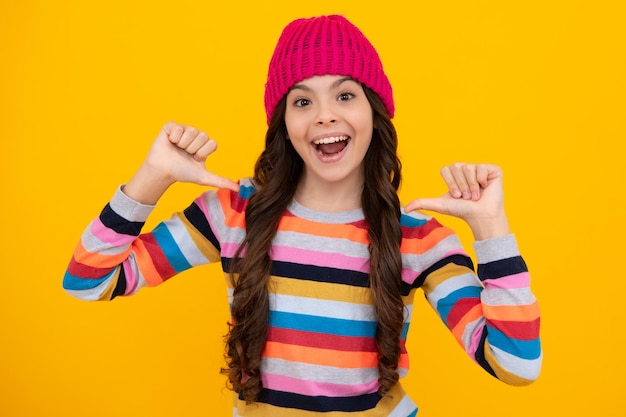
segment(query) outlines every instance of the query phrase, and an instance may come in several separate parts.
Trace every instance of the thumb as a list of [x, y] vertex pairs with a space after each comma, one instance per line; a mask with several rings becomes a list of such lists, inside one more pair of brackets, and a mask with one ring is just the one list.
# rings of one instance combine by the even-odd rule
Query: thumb
[[227, 178], [219, 176], [207, 170], [203, 166], [201, 170], [199, 170], [198, 177], [195, 182], [199, 185], [210, 186], [218, 188], [225, 188], [237, 192], [239, 191], [239, 185], [235, 182]]
[[449, 214], [449, 210], [448, 205], [445, 199], [441, 197], [435, 198], [419, 198], [412, 201], [408, 203], [404, 210], [407, 213], [417, 210], [427, 210], [437, 212], [443, 214]]

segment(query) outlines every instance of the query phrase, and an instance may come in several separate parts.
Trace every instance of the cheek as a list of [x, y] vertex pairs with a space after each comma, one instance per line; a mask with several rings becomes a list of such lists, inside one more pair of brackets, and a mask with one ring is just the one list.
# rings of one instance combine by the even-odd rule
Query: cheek
[[364, 132], [369, 131], [373, 131], [373, 111], [370, 105], [366, 102], [357, 109], [352, 113], [351, 118], [353, 124], [359, 131]]
[[295, 138], [301, 136], [303, 136], [306, 131], [306, 124], [303, 117], [296, 117], [292, 112], [286, 112], [285, 117], [285, 123], [289, 139], [290, 138]]
[[373, 133], [373, 121], [371, 117], [363, 116], [362, 116], [357, 120], [355, 120], [355, 122], [358, 127], [359, 132], [363, 135], [368, 135], [371, 137]]

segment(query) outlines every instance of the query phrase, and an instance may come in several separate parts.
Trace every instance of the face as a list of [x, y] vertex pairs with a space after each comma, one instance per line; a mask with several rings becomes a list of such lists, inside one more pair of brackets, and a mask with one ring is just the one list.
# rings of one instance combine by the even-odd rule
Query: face
[[295, 85], [287, 94], [285, 120], [288, 136], [297, 152], [304, 161], [303, 179], [310, 185], [344, 184], [353, 187], [363, 187], [363, 160], [371, 142], [373, 130], [373, 111], [360, 84], [349, 77], [332, 75], [310, 77]]

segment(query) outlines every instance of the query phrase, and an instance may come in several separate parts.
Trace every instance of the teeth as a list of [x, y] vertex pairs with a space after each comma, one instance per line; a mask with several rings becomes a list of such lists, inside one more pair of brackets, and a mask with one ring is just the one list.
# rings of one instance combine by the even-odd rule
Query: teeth
[[317, 145], [334, 143], [346, 140], [348, 139], [348, 136], [336, 136], [334, 137], [329, 137], [316, 140], [313, 143]]

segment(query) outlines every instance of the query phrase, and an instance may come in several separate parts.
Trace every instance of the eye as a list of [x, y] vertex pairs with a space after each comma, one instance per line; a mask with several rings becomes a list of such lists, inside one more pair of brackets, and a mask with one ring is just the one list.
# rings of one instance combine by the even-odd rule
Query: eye
[[294, 106], [299, 107], [304, 107], [309, 105], [310, 103], [310, 101], [308, 99], [304, 98], [299, 98], [294, 101]]
[[343, 92], [345, 93], [341, 93], [338, 97], [338, 101], [347, 101], [352, 99], [353, 97], [354, 99], [354, 94], [350, 92]]

